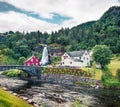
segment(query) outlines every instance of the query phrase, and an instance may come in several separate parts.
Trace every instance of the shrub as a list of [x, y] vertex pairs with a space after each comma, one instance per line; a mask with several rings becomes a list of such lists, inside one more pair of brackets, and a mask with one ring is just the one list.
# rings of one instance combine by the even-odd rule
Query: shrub
[[[119, 88], [120, 87], [120, 69], [117, 70], [117, 74], [116, 77], [112, 75], [112, 73], [109, 70], [107, 70], [103, 72], [103, 75], [102, 75], [102, 82], [103, 84], [106, 88]], [[117, 78], [116, 78], [117, 77]]]
[[78, 76], [82, 76], [91, 77], [92, 75], [93, 74], [89, 71], [85, 71], [81, 69], [77, 69], [67, 68], [44, 68], [43, 70], [42, 68], [42, 73], [55, 74], [65, 74]]
[[72, 107], [85, 107], [85, 105], [83, 105], [79, 99], [75, 99], [74, 103], [73, 101]]
[[10, 69], [12, 70], [7, 70], [2, 73], [2, 74], [7, 76], [10, 77], [21, 77], [22, 76], [23, 77], [28, 76], [26, 75], [28, 74], [23, 71], [15, 69]]
[[120, 68], [118, 69], [117, 70], [116, 76], [119, 82], [120, 82]]

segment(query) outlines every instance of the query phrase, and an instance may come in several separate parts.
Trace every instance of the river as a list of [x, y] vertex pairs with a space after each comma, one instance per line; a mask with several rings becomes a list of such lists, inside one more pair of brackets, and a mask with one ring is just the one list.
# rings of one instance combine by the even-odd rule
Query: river
[[[41, 105], [41, 103], [47, 103], [48, 107], [71, 107], [75, 99], [78, 99], [80, 103], [84, 105], [86, 107], [120, 107], [120, 90], [111, 89], [95, 88], [89, 86], [79, 85], [75, 85], [73, 84], [74, 80], [72, 81], [73, 76], [64, 75], [60, 76], [56, 75], [51, 75], [47, 76], [47, 81], [45, 77], [44, 79], [48, 82], [49, 80], [49, 83], [33, 82], [31, 84], [31, 82], [26, 85], [21, 89], [18, 91], [17, 91], [19, 95], [25, 96], [31, 99], [36, 103], [39, 105]], [[78, 78], [74, 77], [75, 80], [78, 81], [89, 81], [96, 82], [93, 80], [91, 80], [83, 78]], [[54, 81], [55, 82], [51, 82], [51, 77]], [[42, 77], [44, 77], [43, 75]], [[60, 100], [62, 101], [59, 101]]]
[[[44, 83], [40, 85], [29, 84], [25, 86], [23, 88], [18, 91], [17, 91], [19, 95], [25, 96], [33, 100], [39, 105], [44, 102], [45, 103], [47, 103], [48, 107], [60, 107], [64, 106], [65, 107], [70, 107], [66, 105], [69, 104], [70, 104], [71, 107], [71, 102], [75, 100], [75, 98], [80, 98], [80, 102], [84, 104], [82, 105], [87, 105], [84, 107], [120, 107], [120, 90], [116, 90], [100, 89], [89, 88], [84, 86], [76, 86], [66, 85], [62, 86], [57, 84], [50, 84]], [[59, 98], [63, 99], [63, 100], [62, 104], [60, 101], [60, 103], [54, 99], [53, 98], [54, 96], [58, 96]]]
[[[38, 107], [39, 107], [42, 105], [46, 105], [46, 107], [72, 107], [72, 105], [75, 99], [79, 99], [77, 100], [85, 107], [120, 107], [120, 90], [107, 89], [97, 88], [97, 89], [87, 86], [76, 85], [70, 84], [65, 84], [45, 83], [39, 81], [33, 83], [29, 82], [21, 87], [16, 89], [15, 88], [9, 89], [17, 93], [22, 96], [24, 96], [30, 99], [38, 105]], [[4, 80], [2, 78], [2, 76], [0, 79]], [[13, 81], [15, 80], [14, 78]]]

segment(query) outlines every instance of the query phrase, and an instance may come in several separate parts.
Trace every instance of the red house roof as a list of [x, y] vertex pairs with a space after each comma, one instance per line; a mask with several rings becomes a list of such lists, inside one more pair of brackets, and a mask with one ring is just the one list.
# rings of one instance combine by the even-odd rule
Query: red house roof
[[40, 66], [40, 60], [34, 55], [32, 56], [27, 60], [24, 62], [24, 66]]

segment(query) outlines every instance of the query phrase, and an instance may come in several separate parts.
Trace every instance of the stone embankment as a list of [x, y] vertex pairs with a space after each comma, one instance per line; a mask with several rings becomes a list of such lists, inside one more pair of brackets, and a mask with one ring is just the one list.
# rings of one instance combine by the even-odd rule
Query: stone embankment
[[75, 85], [77, 82], [78, 84], [81, 83], [83, 83], [79, 85], [84, 85], [98, 89], [96, 88], [103, 88], [103, 87], [100, 81], [98, 80], [92, 79], [88, 77], [83, 77], [71, 75], [57, 74], [45, 74], [43, 75], [42, 76], [42, 80], [45, 82], [57, 84], [66, 85], [64, 84], [69, 85]]

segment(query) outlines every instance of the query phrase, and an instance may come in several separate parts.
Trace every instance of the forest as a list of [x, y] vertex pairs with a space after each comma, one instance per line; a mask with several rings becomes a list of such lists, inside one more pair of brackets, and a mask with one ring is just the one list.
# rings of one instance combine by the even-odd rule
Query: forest
[[0, 33], [0, 64], [12, 64], [16, 63], [20, 64], [29, 57], [33, 54], [36, 54], [40, 59], [41, 57], [42, 52], [43, 48], [43, 45], [46, 44], [49, 46], [52, 46], [56, 48], [61, 48], [59, 47], [65, 48], [61, 51], [72, 51], [79, 50], [83, 49], [90, 50], [96, 45], [100, 44], [101, 45], [107, 45], [111, 50], [113, 54], [120, 54], [120, 6], [114, 6], [110, 8], [109, 9], [109, 10], [104, 13], [100, 19], [96, 21], [92, 21], [81, 24], [72, 28], [61, 28], [60, 30], [49, 33], [45, 32], [43, 33], [39, 31], [29, 32], [26, 33], [17, 31], [17, 32], [10, 31], [5, 33]]

